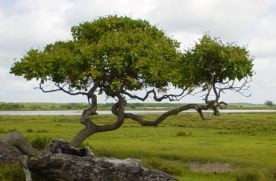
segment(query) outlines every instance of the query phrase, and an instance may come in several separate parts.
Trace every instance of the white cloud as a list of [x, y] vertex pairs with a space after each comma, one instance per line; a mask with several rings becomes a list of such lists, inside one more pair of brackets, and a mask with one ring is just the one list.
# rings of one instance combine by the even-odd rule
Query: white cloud
[[[50, 0], [46, 1], [42, 0], [16, 0], [12, 1], [0, 1], [0, 101], [60, 101], [64, 102], [77, 101], [85, 101], [85, 98], [77, 97], [63, 96], [59, 94], [46, 95], [32, 88], [36, 86], [36, 82], [27, 82], [22, 78], [17, 78], [9, 74], [9, 68], [14, 61], [14, 58], [19, 59], [30, 48], [40, 48], [51, 42], [59, 40], [67, 40], [71, 38], [70, 31], [70, 27], [84, 21], [90, 21], [100, 16], [104, 16], [110, 14], [116, 14], [129, 16], [148, 20], [182, 43], [184, 47], [191, 45], [196, 40], [204, 33], [209, 31], [211, 35], [220, 37], [224, 41], [235, 41], [239, 44], [247, 45], [251, 53], [255, 58], [254, 67], [256, 74], [253, 79], [252, 90], [253, 96], [250, 98], [243, 98], [238, 95], [226, 94], [225, 99], [234, 102], [257, 102], [262, 103], [269, 97], [276, 102], [276, 96], [273, 92], [276, 88], [276, 82], [274, 81], [276, 65], [275, 61], [276, 57], [276, 15], [275, 10], [276, 4], [274, 0], [233, 0], [229, 1], [225, 0], [141, 0], [116, 0], [112, 1], [104, 0]], [[183, 100], [193, 101], [194, 97]]]
[[71, 7], [66, 10], [66, 19], [67, 23], [71, 26], [79, 23], [85, 21], [90, 21], [101, 16], [112, 15], [116, 14], [117, 15], [128, 16], [132, 17], [137, 18], [147, 19], [148, 14], [155, 6], [156, 1], [154, 0], [141, 0], [137, 1], [133, 0], [118, 0], [114, 1], [102, 0], [81, 0], [79, 1], [70, 1], [74, 4]]
[[258, 17], [268, 8], [267, 4], [269, 3], [264, 4], [263, 1], [259, 1], [243, 0], [245, 1], [235, 0], [230, 1], [212, 0], [207, 1], [205, 0], [188, 0], [184, 1], [180, 0], [176, 0], [172, 1], [168, 0], [157, 1], [158, 5], [153, 13], [153, 18], [168, 30], [172, 32], [176, 32], [191, 31], [199, 33], [203, 33], [209, 31], [214, 34], [221, 36], [224, 38], [239, 37], [243, 36], [247, 33], [249, 28], [254, 25], [254, 23]]

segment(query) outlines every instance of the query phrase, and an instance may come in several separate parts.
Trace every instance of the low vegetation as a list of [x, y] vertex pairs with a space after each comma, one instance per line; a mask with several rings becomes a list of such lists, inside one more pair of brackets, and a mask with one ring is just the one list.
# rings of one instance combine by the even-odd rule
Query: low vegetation
[[[276, 113], [255, 114], [225, 114], [208, 121], [202, 121], [197, 114], [187, 114], [183, 115], [171, 116], [158, 127], [143, 127], [133, 122], [127, 120], [121, 129], [103, 134], [96, 134], [86, 140], [83, 146], [89, 146], [97, 156], [111, 156], [121, 158], [126, 158], [128, 157], [140, 159], [146, 167], [159, 169], [165, 171], [181, 180], [216, 180], [220, 181], [227, 180], [276, 180]], [[0, 135], [15, 130], [19, 131], [37, 148], [42, 149], [52, 138], [62, 138], [70, 141], [74, 135], [81, 127], [78, 116], [0, 116]], [[24, 176], [19, 167], [14, 167], [10, 165], [2, 165], [0, 168], [0, 180], [24, 180]], [[100, 115], [95, 117], [97, 124], [105, 124], [110, 122], [115, 118], [112, 116], [104, 116]], [[145, 118], [153, 117], [156, 115], [144, 115]]]
[[[34, 103], [30, 102], [28, 103], [12, 103], [0, 102], [0, 111], [38, 111], [59, 110], [82, 110], [86, 108], [87, 107], [87, 103]], [[126, 109], [131, 110], [165, 110], [175, 108], [180, 106], [184, 104], [182, 103], [128, 103]], [[226, 107], [229, 109], [241, 109], [250, 110], [259, 109], [263, 110], [264, 109], [276, 109], [276, 105], [269, 106], [262, 104], [239, 103], [238, 103], [231, 103]], [[112, 103], [105, 103], [103, 104], [99, 103], [98, 106], [98, 110], [110, 110], [112, 106]]]

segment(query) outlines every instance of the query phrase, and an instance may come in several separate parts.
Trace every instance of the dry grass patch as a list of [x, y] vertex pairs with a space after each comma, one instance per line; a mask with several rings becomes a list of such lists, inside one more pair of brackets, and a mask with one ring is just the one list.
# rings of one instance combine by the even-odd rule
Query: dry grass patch
[[222, 173], [229, 172], [233, 171], [234, 166], [229, 163], [215, 162], [205, 162], [207, 163], [199, 162], [192, 162], [190, 165], [190, 167], [191, 171], [195, 172], [208, 173]]

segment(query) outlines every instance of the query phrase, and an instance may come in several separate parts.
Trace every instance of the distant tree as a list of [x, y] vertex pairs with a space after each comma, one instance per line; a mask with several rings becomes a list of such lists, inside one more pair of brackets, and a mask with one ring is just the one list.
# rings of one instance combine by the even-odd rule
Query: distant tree
[[[77, 147], [87, 138], [93, 134], [118, 129], [124, 122], [125, 118], [129, 118], [145, 126], [157, 126], [169, 116], [188, 109], [195, 109], [204, 120], [203, 110], [212, 109], [215, 115], [219, 115], [218, 109], [227, 103], [219, 101], [221, 94], [227, 90], [243, 93], [248, 87], [249, 79], [252, 75], [252, 61], [247, 50], [234, 44], [224, 44], [218, 40], [206, 35], [192, 48], [183, 53], [179, 51], [179, 43], [165, 35], [163, 31], [143, 20], [134, 20], [127, 17], [110, 16], [100, 18], [92, 22], [86, 22], [72, 28], [73, 41], [60, 41], [47, 45], [43, 50], [33, 49], [29, 50], [23, 58], [12, 66], [11, 73], [23, 77], [28, 80], [35, 79], [39, 81], [39, 88], [44, 92], [62, 91], [71, 95], [83, 95], [88, 97], [89, 107], [83, 111], [80, 122], [85, 126], [74, 138], [70, 144]], [[172, 101], [180, 100], [184, 96], [200, 89], [204, 93], [205, 104], [188, 104], [169, 111], [159, 116], [156, 120], [148, 121], [137, 115], [125, 112], [126, 98], [144, 101], [151, 97], [158, 102], [166, 99]], [[93, 120], [93, 116], [97, 114], [97, 98], [101, 93], [116, 101], [111, 110], [117, 119], [112, 123], [104, 125], [97, 124]], [[167, 91], [170, 86], [181, 90], [180, 94], [171, 94]], [[144, 96], [137, 94], [138, 89], [147, 91]], [[49, 83], [53, 83], [50, 87]]]
[[266, 100], [264, 104], [268, 106], [273, 106], [274, 105], [272, 101], [268, 100], [267, 101]]

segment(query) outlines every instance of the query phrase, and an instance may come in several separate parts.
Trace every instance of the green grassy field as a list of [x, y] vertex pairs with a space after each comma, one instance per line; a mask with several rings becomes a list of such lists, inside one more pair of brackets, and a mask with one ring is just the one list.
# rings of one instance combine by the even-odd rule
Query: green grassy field
[[[176, 116], [172, 116], [158, 127], [142, 127], [127, 119], [124, 126], [116, 131], [96, 134], [89, 138], [84, 145], [89, 146], [97, 156], [111, 156], [121, 158], [126, 158], [128, 157], [140, 159], [146, 167], [159, 169], [165, 171], [179, 179], [184, 181], [213, 180], [221, 181], [228, 180], [276, 180], [276, 113], [255, 114], [224, 114], [209, 121], [204, 121], [200, 120], [198, 115], [194, 114], [181, 114]], [[20, 131], [24, 136], [36, 146], [41, 147], [47, 142], [53, 138], [62, 138], [69, 140], [83, 127], [79, 123], [79, 117], [75, 116], [0, 116], [0, 133], [1, 135], [14, 130]], [[9, 165], [0, 166], [0, 179], [5, 180], [24, 180], [24, 177], [18, 167], [13, 167]], [[97, 123], [104, 123], [113, 121], [113, 116], [96, 116]], [[155, 115], [149, 115], [145, 117], [151, 118]]]

